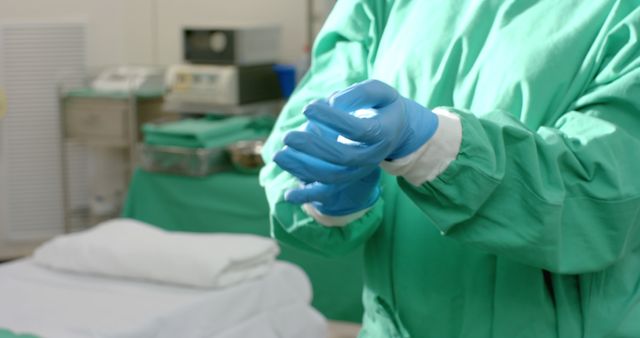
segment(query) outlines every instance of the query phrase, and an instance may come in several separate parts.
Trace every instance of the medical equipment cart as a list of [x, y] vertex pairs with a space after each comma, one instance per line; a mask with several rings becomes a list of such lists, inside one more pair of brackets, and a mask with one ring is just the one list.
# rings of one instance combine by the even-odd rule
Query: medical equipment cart
[[[63, 144], [62, 151], [64, 160], [63, 177], [65, 228], [66, 232], [74, 231], [108, 218], [116, 217], [119, 213], [133, 169], [136, 163], [136, 149], [141, 136], [140, 129], [143, 124], [150, 121], [175, 116], [162, 112], [162, 91], [108, 92], [96, 91], [90, 88], [80, 88], [60, 93], [62, 140]], [[122, 168], [112, 168], [98, 162], [94, 166], [94, 178], [91, 182], [89, 205], [78, 208], [70, 206], [69, 169], [66, 159], [68, 154], [64, 145], [69, 142], [86, 145], [90, 153], [99, 153], [122, 154]], [[72, 221], [72, 217], [86, 219], [85, 224], [77, 225], [78, 221]], [[106, 193], [99, 191], [106, 189], [113, 190]], [[96, 208], [101, 203], [108, 206]]]

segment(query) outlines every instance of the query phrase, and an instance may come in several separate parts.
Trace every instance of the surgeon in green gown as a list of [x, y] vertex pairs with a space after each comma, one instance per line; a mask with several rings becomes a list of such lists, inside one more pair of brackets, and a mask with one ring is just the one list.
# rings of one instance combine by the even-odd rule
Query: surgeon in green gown
[[260, 175], [271, 209], [272, 234], [282, 242], [323, 255], [338, 256], [365, 245], [364, 319], [360, 337], [468, 338], [640, 337], [640, 0], [518, 0], [500, 1], [478, 0], [339, 0], [314, 44], [311, 68], [285, 107], [264, 150], [265, 167]]

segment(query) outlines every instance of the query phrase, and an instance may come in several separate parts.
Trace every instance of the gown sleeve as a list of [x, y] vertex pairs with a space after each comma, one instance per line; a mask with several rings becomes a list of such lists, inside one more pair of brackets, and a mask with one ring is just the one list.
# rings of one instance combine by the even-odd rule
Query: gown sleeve
[[494, 254], [557, 273], [575, 274], [602, 270], [640, 247], [640, 43], [640, 12], [636, 10], [609, 30], [598, 49], [596, 70], [588, 85], [564, 114], [551, 125], [532, 130], [506, 112], [495, 112], [478, 118], [471, 112], [453, 108], [448, 109], [460, 115], [462, 130], [462, 142], [456, 159], [435, 179], [414, 187], [401, 177], [399, 184], [432, 223], [445, 235]]
[[383, 203], [380, 199], [366, 215], [342, 227], [327, 227], [320, 224], [304, 212], [300, 206], [290, 204], [284, 201], [284, 192], [299, 184], [294, 177], [280, 168], [272, 161], [272, 157], [283, 147], [283, 138], [287, 132], [302, 125], [306, 120], [302, 113], [303, 107], [315, 99], [326, 98], [334, 92], [367, 78], [374, 59], [386, 16], [384, 2], [359, 0], [342, 0], [337, 2], [316, 40], [312, 52], [311, 67], [283, 109], [275, 127], [263, 150], [263, 157], [266, 164], [260, 175], [261, 185], [265, 188], [270, 209], [271, 232], [274, 237], [281, 241], [299, 248], [330, 256], [344, 254], [362, 244], [375, 230], [381, 221]]

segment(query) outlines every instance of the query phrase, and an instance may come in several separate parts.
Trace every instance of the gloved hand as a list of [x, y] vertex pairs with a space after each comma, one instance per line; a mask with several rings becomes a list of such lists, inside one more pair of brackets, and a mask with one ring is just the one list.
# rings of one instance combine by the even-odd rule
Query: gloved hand
[[352, 181], [341, 183], [327, 184], [316, 182], [305, 185], [301, 188], [288, 191], [285, 195], [285, 200], [294, 204], [301, 204], [310, 203], [314, 206], [316, 210], [325, 215], [332, 216], [343, 216], [352, 214], [370, 207], [376, 202], [380, 194], [379, 184], [380, 176], [380, 169], [374, 166], [369, 173], [362, 178]]
[[[301, 180], [304, 184], [301, 188], [292, 190], [285, 194], [285, 200], [291, 203], [298, 204], [311, 203], [320, 213], [330, 216], [342, 216], [354, 213], [372, 206], [378, 198], [380, 193], [378, 186], [380, 175], [380, 170], [377, 165], [361, 167], [349, 167], [333, 164], [299, 152], [289, 147], [286, 147], [275, 155], [274, 160], [279, 166]], [[336, 139], [340, 136], [334, 131], [323, 126], [310, 122], [300, 128], [305, 132], [318, 137]]]
[[[309, 121], [333, 130], [334, 134], [330, 133], [320, 135], [306, 131], [292, 131], [284, 138], [284, 143], [306, 157], [300, 156], [296, 159], [305, 165], [312, 166], [307, 160], [312, 157], [337, 165], [356, 168], [378, 164], [385, 160], [393, 160], [410, 154], [418, 149], [432, 137], [438, 127], [438, 118], [432, 111], [407, 98], [403, 97], [393, 88], [380, 81], [368, 80], [354, 85], [331, 96], [328, 101], [317, 101], [310, 104], [305, 108], [304, 113]], [[312, 176], [323, 175], [322, 168], [316, 168]], [[344, 137], [332, 137], [337, 132]]]
[[[344, 183], [358, 180], [363, 177], [371, 173], [377, 165], [372, 165], [356, 167], [352, 167], [336, 164], [317, 158], [296, 150], [290, 147], [286, 146], [274, 156], [274, 161], [283, 169], [287, 171], [305, 183], [309, 183], [318, 182], [328, 184]], [[310, 135], [315, 138], [321, 138], [331, 140], [338, 140], [340, 135], [333, 130], [313, 122], [306, 122], [299, 130], [304, 133]], [[315, 104], [328, 106], [327, 102], [319, 101]], [[338, 142], [347, 142], [340, 139]]]

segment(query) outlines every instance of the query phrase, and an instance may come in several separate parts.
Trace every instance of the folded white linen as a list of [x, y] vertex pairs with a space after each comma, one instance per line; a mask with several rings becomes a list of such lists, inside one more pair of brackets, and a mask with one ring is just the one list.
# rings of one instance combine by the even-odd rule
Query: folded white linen
[[166, 231], [144, 223], [129, 219], [115, 219], [100, 224], [86, 231], [59, 236], [45, 243], [36, 250], [33, 257], [36, 263], [55, 269], [123, 278], [146, 280], [194, 287], [217, 288], [233, 285], [249, 279], [260, 277], [268, 272], [280, 250], [276, 242], [268, 238], [245, 234], [203, 234]]
[[46, 268], [34, 263], [32, 259], [24, 259], [0, 265], [0, 327], [16, 332], [27, 332], [45, 338], [138, 338], [142, 337], [165, 338], [276, 338], [326, 338], [326, 320], [310, 306], [312, 295], [311, 284], [302, 269], [287, 262], [276, 261], [266, 276], [230, 287], [219, 289], [195, 288], [118, 278], [107, 278], [94, 275], [72, 273]]

